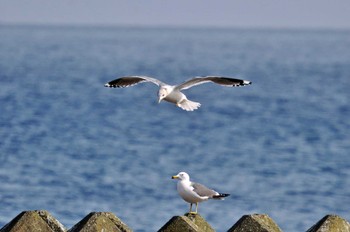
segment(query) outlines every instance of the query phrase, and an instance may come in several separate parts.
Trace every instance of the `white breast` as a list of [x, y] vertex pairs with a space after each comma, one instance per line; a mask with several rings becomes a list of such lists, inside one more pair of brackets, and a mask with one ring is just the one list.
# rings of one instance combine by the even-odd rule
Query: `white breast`
[[172, 103], [176, 104], [181, 102], [182, 100], [187, 99], [185, 95], [181, 92], [177, 90], [174, 90], [170, 92], [164, 99], [165, 100]]

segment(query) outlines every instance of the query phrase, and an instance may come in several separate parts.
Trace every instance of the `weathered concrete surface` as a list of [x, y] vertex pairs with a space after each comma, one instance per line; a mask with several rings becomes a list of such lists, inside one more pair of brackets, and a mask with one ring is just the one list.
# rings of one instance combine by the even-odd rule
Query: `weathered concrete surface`
[[32, 211], [24, 211], [17, 216], [0, 230], [2, 232], [65, 232], [66, 228], [51, 215], [47, 211], [43, 210], [36, 210]]
[[282, 232], [282, 231], [278, 226], [268, 215], [264, 214], [254, 214], [250, 215], [245, 215], [238, 220], [228, 231], [229, 232]]
[[186, 214], [183, 216], [175, 216], [170, 219], [158, 232], [215, 232], [215, 230], [198, 214]]
[[209, 232], [213, 232], [215, 231], [205, 219], [198, 214], [192, 214], [188, 213], [184, 215], [188, 218], [196, 225], [201, 229], [201, 231]]
[[112, 213], [108, 212], [93, 212], [89, 214], [69, 230], [69, 232], [132, 232], [132, 230], [124, 223], [117, 217]]
[[160, 232], [184, 232], [182, 231], [191, 232], [197, 232], [199, 231], [197, 226], [190, 220], [185, 216], [174, 216], [161, 228], [157, 231]]
[[[67, 232], [67, 229], [64, 226], [45, 210], [35, 210], [33, 211], [23, 211], [2, 228], [1, 227], [0, 232]], [[92, 212], [85, 217], [68, 231], [69, 232], [132, 232], [132, 230], [117, 217], [113, 213], [105, 212]], [[175, 216], [168, 221], [158, 232], [214, 232], [215, 230], [198, 214], [186, 214], [183, 216]], [[253, 214], [251, 215], [245, 215], [230, 228], [227, 232], [283, 232], [274, 221], [268, 216], [264, 214]], [[306, 231], [309, 232], [350, 232], [350, 223], [339, 216], [335, 215], [327, 215]]]
[[336, 215], [327, 215], [324, 217], [307, 231], [308, 232], [350, 232], [350, 223], [344, 219]]

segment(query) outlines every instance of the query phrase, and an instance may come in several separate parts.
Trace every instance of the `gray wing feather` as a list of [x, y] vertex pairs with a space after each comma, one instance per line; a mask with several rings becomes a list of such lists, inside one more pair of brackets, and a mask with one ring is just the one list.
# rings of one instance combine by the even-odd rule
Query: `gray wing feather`
[[217, 192], [213, 190], [208, 188], [205, 186], [201, 184], [192, 182], [193, 191], [197, 193], [198, 195], [204, 197], [202, 196], [206, 196], [210, 198], [211, 198], [216, 195], [218, 195], [218, 193]]
[[208, 76], [204, 77], [196, 77], [189, 80], [177, 86], [176, 88], [180, 90], [190, 88], [194, 86], [206, 83], [211, 82], [221, 85], [225, 86], [230, 87], [242, 86], [251, 84], [251, 82], [249, 81], [238, 79], [226, 77], [216, 76]]
[[105, 84], [105, 87], [114, 87], [114, 88], [118, 87], [118, 88], [122, 87], [122, 88], [131, 86], [144, 82], [150, 82], [155, 84], [159, 86], [162, 85], [164, 85], [164, 83], [155, 78], [144, 76], [125, 76], [111, 81]]

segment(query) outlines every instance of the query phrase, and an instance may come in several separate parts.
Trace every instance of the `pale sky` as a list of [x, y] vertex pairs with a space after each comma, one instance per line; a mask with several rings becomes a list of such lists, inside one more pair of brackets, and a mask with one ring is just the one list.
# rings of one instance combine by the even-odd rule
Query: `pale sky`
[[152, 26], [205, 26], [228, 27], [255, 27], [300, 28], [341, 28], [350, 29], [350, 0], [0, 0], [0, 24], [15, 23], [36, 24], [113, 25]]

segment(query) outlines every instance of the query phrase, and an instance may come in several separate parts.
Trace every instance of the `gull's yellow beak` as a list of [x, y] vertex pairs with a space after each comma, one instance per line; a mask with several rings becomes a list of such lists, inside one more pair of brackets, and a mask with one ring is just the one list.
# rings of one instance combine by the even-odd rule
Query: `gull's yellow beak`
[[176, 179], [180, 178], [176, 175], [171, 177], [173, 178], [171, 179]]

